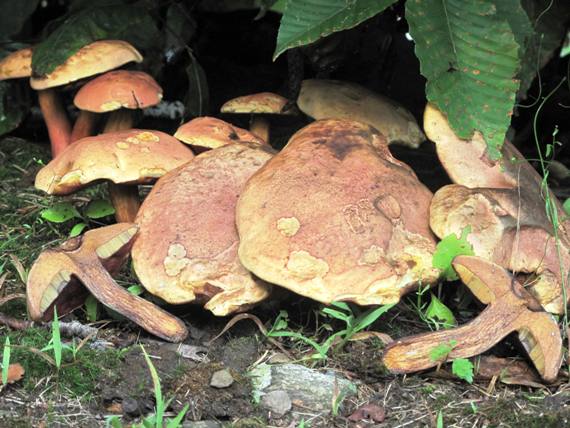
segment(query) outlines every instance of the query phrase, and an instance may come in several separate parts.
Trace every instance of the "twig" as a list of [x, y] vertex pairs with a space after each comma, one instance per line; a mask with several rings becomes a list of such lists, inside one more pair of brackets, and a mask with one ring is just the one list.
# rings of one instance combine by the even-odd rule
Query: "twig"
[[[59, 325], [60, 333], [65, 336], [70, 337], [75, 337], [86, 338], [90, 336], [94, 337], [98, 334], [98, 329], [81, 323], [77, 321], [70, 322], [60, 322]], [[41, 323], [36, 323], [32, 321], [16, 319], [0, 312], [0, 323], [9, 327], [15, 330], [25, 330], [34, 327], [39, 327], [49, 329], [53, 326], [49, 322]]]

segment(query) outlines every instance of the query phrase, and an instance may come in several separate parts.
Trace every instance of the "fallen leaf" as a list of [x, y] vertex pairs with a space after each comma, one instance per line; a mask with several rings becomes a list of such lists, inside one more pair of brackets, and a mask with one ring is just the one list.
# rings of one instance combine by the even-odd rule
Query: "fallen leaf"
[[0, 290], [4, 284], [6, 279], [8, 275], [8, 272], [6, 272], [0, 276]]
[[348, 418], [352, 422], [364, 421], [373, 422], [383, 422], [386, 416], [384, 408], [375, 404], [370, 403], [362, 406], [355, 410]]
[[386, 345], [392, 343], [394, 340], [388, 334], [374, 331], [362, 331], [354, 334], [348, 341], [355, 341], [366, 340], [372, 337], [375, 337], [382, 341]]
[[9, 256], [11, 260], [12, 264], [16, 270], [21, 280], [25, 285], [27, 281], [27, 275], [26, 270], [21, 262], [18, 257], [13, 254], [10, 254]]
[[8, 370], [7, 383], [10, 384], [14, 383], [20, 380], [24, 376], [25, 370], [19, 363], [9, 364]]

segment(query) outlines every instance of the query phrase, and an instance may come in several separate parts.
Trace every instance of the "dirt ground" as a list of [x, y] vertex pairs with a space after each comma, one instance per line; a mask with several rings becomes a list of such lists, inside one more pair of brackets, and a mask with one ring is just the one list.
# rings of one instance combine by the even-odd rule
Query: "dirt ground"
[[[280, 345], [289, 355], [288, 360], [301, 361], [313, 350], [302, 341], [276, 338], [277, 345], [266, 338], [255, 323], [247, 319], [238, 322], [213, 342], [230, 318], [216, 318], [196, 306], [170, 308], [191, 327], [184, 348], [154, 339], [129, 322], [99, 308], [98, 336], [85, 339], [65, 337], [63, 341], [82, 345], [76, 353], [65, 351], [63, 364], [59, 370], [44, 358], [51, 335], [49, 328], [38, 326], [21, 329], [0, 325], [1, 343], [9, 336], [12, 347], [10, 362], [22, 364], [26, 372], [22, 379], [4, 388], [0, 393], [0, 427], [104, 426], [111, 415], [118, 415], [126, 427], [154, 412], [156, 402], [151, 376], [140, 345], [144, 347], [159, 375], [163, 396], [170, 401], [166, 415], [172, 418], [188, 403], [184, 426], [193, 427], [229, 426], [234, 427], [416, 427], [431, 426], [460, 427], [570, 427], [570, 390], [566, 369], [554, 386], [528, 386], [503, 384], [509, 379], [500, 375], [483, 378], [479, 376], [470, 384], [451, 375], [447, 367], [421, 374], [398, 376], [387, 373], [380, 364], [383, 343], [374, 336], [350, 342], [342, 349], [331, 353], [325, 361], [300, 362], [316, 371], [332, 370], [357, 384], [357, 394], [340, 402], [335, 411], [316, 411], [293, 403], [293, 410], [279, 417], [254, 401], [248, 369], [283, 355]], [[25, 292], [24, 277], [40, 251], [65, 239], [75, 221], [55, 225], [41, 219], [40, 212], [57, 200], [41, 194], [33, 188], [33, 178], [38, 168], [48, 159], [46, 146], [15, 138], [0, 140], [0, 299]], [[320, 342], [338, 326], [334, 320], [323, 318], [320, 305], [281, 291], [278, 296], [251, 311], [269, 329], [280, 311], [287, 311], [290, 329]], [[379, 319], [370, 329], [396, 338], [428, 329], [413, 307], [418, 298], [414, 294]], [[26, 320], [25, 300], [14, 298], [0, 307], [2, 314], [18, 320]], [[349, 416], [368, 403], [385, 412], [384, 418], [355, 421]], [[487, 353], [503, 358], [522, 356], [514, 340], [507, 340]], [[103, 189], [96, 188], [66, 198], [81, 208], [91, 199], [105, 196]], [[225, 368], [234, 380], [230, 386], [222, 388], [210, 386], [212, 374]], [[442, 297], [452, 307], [457, 298], [457, 285], [442, 287]], [[77, 310], [61, 319], [63, 323], [75, 320], [87, 325], [85, 310]], [[137, 283], [127, 267], [118, 278], [119, 283], [126, 286]], [[458, 313], [460, 323], [472, 317], [477, 309], [471, 305]], [[89, 227], [97, 227], [113, 219], [90, 221]], [[433, 170], [427, 171], [441, 181], [447, 180], [444, 175], [433, 174]], [[420, 166], [427, 163], [420, 157], [414, 160]], [[522, 383], [529, 383], [534, 378], [527, 376]], [[419, 156], [432, 156], [429, 150]]]

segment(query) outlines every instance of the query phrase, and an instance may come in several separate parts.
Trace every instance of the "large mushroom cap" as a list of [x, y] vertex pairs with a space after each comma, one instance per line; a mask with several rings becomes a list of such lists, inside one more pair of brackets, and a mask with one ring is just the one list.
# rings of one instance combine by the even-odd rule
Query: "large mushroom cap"
[[92, 43], [83, 47], [52, 72], [44, 76], [32, 77], [30, 83], [33, 89], [40, 90], [67, 84], [74, 81], [108, 71], [130, 62], [141, 62], [143, 58], [141, 54], [131, 45], [127, 42], [119, 40], [100, 40]]
[[158, 104], [162, 98], [163, 92], [159, 84], [148, 74], [140, 71], [116, 70], [97, 77], [85, 84], [77, 93], [74, 99], [74, 103], [79, 109], [99, 113], [107, 112], [123, 108], [133, 109], [146, 108]]
[[141, 282], [148, 291], [171, 303], [199, 302], [217, 315], [224, 315], [239, 310], [243, 310], [268, 296], [268, 288], [250, 274], [240, 263], [237, 257], [238, 237], [235, 225], [235, 206], [239, 195], [248, 178], [272, 156], [272, 150], [263, 146], [238, 143], [203, 153], [187, 164], [167, 174], [158, 181], [143, 203], [136, 220], [140, 227], [140, 232], [133, 247], [132, 254], [135, 271]]
[[289, 114], [282, 111], [288, 101], [286, 98], [277, 94], [269, 92], [262, 92], [259, 93], [238, 97], [228, 101], [222, 105], [221, 110], [222, 113], [232, 113], [271, 114]]
[[260, 144], [266, 144], [263, 140], [248, 131], [230, 124], [222, 120], [211, 117], [198, 117], [180, 126], [174, 135], [178, 139], [187, 144], [198, 147], [211, 148], [211, 149], [234, 143], [241, 142]]
[[428, 224], [429, 205], [432, 195], [419, 181], [411, 169], [391, 156], [384, 137], [369, 125], [359, 122], [344, 120], [325, 120], [315, 122], [296, 133], [284, 149], [271, 160], [250, 179], [238, 202], [236, 220], [240, 239], [239, 256], [244, 266], [259, 277], [325, 303], [339, 300], [352, 301], [361, 304], [377, 304], [397, 302], [401, 295], [415, 287], [419, 280], [428, 285], [438, 277], [438, 272], [432, 266], [432, 254], [436, 246]]
[[398, 103], [388, 98], [373, 92], [357, 84], [353, 83], [334, 80], [309, 79], [303, 81], [297, 103], [301, 111], [315, 119], [345, 119], [361, 121], [373, 126], [381, 132], [387, 139], [389, 144], [397, 142], [410, 147], [416, 148], [425, 140], [425, 136], [419, 127], [416, 120], [410, 112]]
[[169, 135], [159, 131], [149, 130], [131, 129], [131, 130], [108, 133], [82, 139], [68, 147], [56, 158], [38, 172], [35, 182], [35, 187], [50, 194], [62, 195], [70, 193], [94, 181], [107, 179], [119, 184], [144, 184], [154, 181], [167, 172], [191, 160], [194, 156], [191, 150]]
[[18, 78], [30, 77], [32, 73], [31, 65], [32, 59], [32, 47], [21, 49], [10, 54], [3, 58], [0, 62], [0, 80], [4, 80]]

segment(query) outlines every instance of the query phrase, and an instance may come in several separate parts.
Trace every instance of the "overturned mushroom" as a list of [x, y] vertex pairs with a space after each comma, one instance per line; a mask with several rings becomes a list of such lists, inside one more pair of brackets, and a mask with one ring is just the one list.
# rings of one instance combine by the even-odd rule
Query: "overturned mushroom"
[[95, 181], [110, 180], [109, 191], [112, 203], [115, 208], [117, 221], [133, 221], [140, 205], [137, 184], [150, 184], [167, 172], [191, 160], [194, 156], [191, 150], [173, 137], [159, 131], [131, 129], [131, 130], [102, 134], [98, 136], [85, 138], [70, 146], [56, 158], [38, 172], [35, 182], [35, 187], [52, 195], [63, 195], [71, 193]]
[[134, 237], [137, 232], [137, 226], [129, 223], [121, 223], [89, 231], [83, 235], [64, 242], [59, 248], [46, 250], [40, 254], [29, 273], [27, 284], [27, 300], [30, 317], [34, 320], [48, 320], [52, 318], [54, 307], [58, 308], [58, 314], [64, 314], [82, 304], [86, 296], [81, 284], [104, 305], [123, 315], [151, 333], [164, 339], [175, 342], [183, 340], [188, 333], [182, 321], [149, 302], [132, 294], [115, 283], [109, 272], [116, 272], [126, 259]]
[[263, 165], [272, 155], [272, 150], [266, 146], [237, 143], [202, 153], [192, 161], [168, 173], [159, 180], [145, 200], [136, 219], [140, 231], [132, 250], [134, 269], [143, 286], [150, 292], [170, 303], [194, 302], [203, 304], [216, 315], [224, 315], [237, 311], [244, 310], [268, 296], [268, 286], [253, 276], [242, 266], [237, 257], [238, 236], [235, 226], [235, 207], [237, 199], [249, 177]]
[[417, 287], [418, 281], [428, 285], [436, 280], [439, 272], [431, 266], [435, 242], [428, 225], [428, 210], [432, 195], [408, 166], [392, 157], [384, 137], [372, 127], [360, 122], [344, 120], [321, 120], [298, 131], [283, 150], [274, 157], [250, 179], [238, 202], [236, 220], [240, 238], [239, 257], [245, 267], [261, 278], [322, 302], [351, 301], [361, 304], [377, 304], [398, 302], [401, 296]]
[[297, 103], [302, 112], [315, 119], [342, 119], [357, 120], [372, 125], [377, 129], [387, 138], [388, 144], [397, 143], [414, 148], [416, 148], [425, 140], [425, 136], [418, 125], [416, 120], [410, 112], [398, 103], [388, 98], [373, 92], [355, 83], [333, 80], [309, 79], [303, 81]]
[[[488, 157], [485, 142], [480, 133], [476, 132], [471, 140], [462, 140], [455, 135], [444, 116], [433, 105], [428, 105], [424, 117], [426, 131], [429, 137], [436, 142], [438, 155], [452, 180], [459, 184], [442, 187], [434, 196], [430, 210], [430, 224], [434, 232], [441, 238], [452, 233], [460, 235], [463, 228], [469, 226], [471, 230], [467, 237], [477, 255], [492, 261], [512, 271], [530, 275], [525, 286], [548, 312], [563, 313], [565, 305], [562, 285], [570, 267], [570, 226], [559, 202], [551, 192], [550, 199], [558, 213], [560, 223], [556, 234], [546, 211], [540, 176], [509, 141], [505, 141], [502, 151], [503, 157], [501, 161], [493, 161]], [[570, 297], [567, 289], [566, 298]]]
[[259, 144], [265, 144], [265, 141], [248, 131], [230, 124], [222, 120], [211, 117], [198, 117], [180, 126], [174, 135], [174, 137], [187, 144], [200, 149], [214, 149], [229, 144], [240, 142]]
[[[542, 378], [549, 383], [555, 380], [562, 361], [562, 341], [557, 323], [549, 313], [543, 311], [539, 303], [503, 268], [482, 258], [470, 256], [457, 256], [452, 264], [462, 280], [479, 301], [487, 305], [484, 311], [476, 318], [467, 324], [457, 328], [412, 336], [398, 340], [388, 345], [383, 356], [383, 362], [389, 370], [398, 373], [407, 373], [434, 367], [446, 360], [457, 358], [466, 358], [480, 354], [490, 348], [512, 332], [517, 331], [519, 339]], [[442, 359], [433, 358], [432, 352], [440, 345], [449, 346], [449, 353]]]

